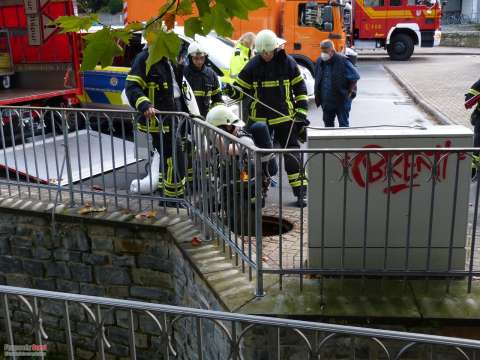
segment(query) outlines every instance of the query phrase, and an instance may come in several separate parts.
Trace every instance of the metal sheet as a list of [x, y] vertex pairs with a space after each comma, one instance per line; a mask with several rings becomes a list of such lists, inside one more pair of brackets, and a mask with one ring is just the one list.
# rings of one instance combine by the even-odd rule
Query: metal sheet
[[[81, 181], [80, 171], [83, 179], [90, 177], [90, 168], [88, 144], [88, 137], [90, 137], [90, 153], [92, 157], [92, 177], [101, 174], [100, 149], [103, 155], [103, 170], [106, 172], [123, 167], [135, 162], [135, 146], [133, 142], [125, 141], [126, 163], [123, 156], [123, 139], [113, 137], [113, 150], [115, 155], [115, 164], [112, 159], [112, 148], [111, 144], [112, 138], [108, 135], [94, 131], [80, 130], [78, 134], [78, 147], [80, 155], [77, 150], [77, 137], [75, 132], [68, 134], [68, 146], [73, 182]], [[0, 153], [0, 167], [6, 167], [11, 171], [17, 171], [22, 175], [28, 174], [31, 180], [39, 180], [44, 183], [57, 184], [57, 166], [55, 160], [55, 151], [58, 159], [58, 169], [61, 169], [62, 162], [65, 157], [64, 136], [60, 135], [45, 139], [45, 152], [43, 147], [43, 140], [37, 138], [32, 142], [5, 149], [6, 157], [2, 149]], [[68, 184], [67, 166], [64, 166], [63, 172], [60, 176], [62, 185]], [[38, 166], [35, 166], [34, 147]], [[45, 159], [45, 153], [49, 160]], [[15, 168], [15, 157], [17, 165]], [[48, 172], [50, 179], [46, 176]]]

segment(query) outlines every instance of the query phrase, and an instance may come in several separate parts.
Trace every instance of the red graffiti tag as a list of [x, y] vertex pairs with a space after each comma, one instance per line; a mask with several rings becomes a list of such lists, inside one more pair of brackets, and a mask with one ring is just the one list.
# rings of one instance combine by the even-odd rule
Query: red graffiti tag
[[[408, 152], [383, 152], [379, 151], [379, 154], [371, 153], [373, 154], [362, 153], [357, 155], [353, 160], [351, 164], [351, 171], [353, 179], [360, 187], [365, 187], [368, 179], [368, 184], [383, 183], [388, 183], [388, 168], [390, 165], [391, 173], [390, 185], [384, 189], [384, 193], [396, 194], [411, 187], [418, 187], [421, 185], [415, 182], [422, 172], [432, 176], [434, 163], [436, 163], [436, 174], [435, 176], [437, 181], [445, 180], [447, 176], [448, 159], [449, 155], [444, 152], [438, 152], [428, 151], [416, 153]], [[444, 145], [437, 145], [437, 148], [447, 148], [451, 147], [451, 141], [447, 140]], [[363, 148], [376, 148], [381, 149], [382, 147], [378, 145], [368, 145]], [[463, 160], [466, 158], [465, 154], [459, 154], [459, 160]]]

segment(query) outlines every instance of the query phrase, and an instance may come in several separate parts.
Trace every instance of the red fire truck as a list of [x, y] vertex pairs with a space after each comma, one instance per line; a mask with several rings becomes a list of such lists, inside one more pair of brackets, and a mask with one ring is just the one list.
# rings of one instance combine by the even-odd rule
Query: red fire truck
[[50, 24], [52, 20], [64, 15], [75, 15], [73, 0], [0, 0], [0, 105], [25, 104], [35, 105], [68, 106], [76, 103], [77, 95], [81, 93], [79, 69], [78, 34], [60, 34], [56, 28]]
[[386, 48], [391, 59], [396, 60], [408, 60], [414, 52], [414, 46], [431, 47], [439, 45], [441, 36], [440, 28], [441, 24], [441, 4], [439, 0], [353, 0], [351, 5], [347, 4], [344, 13], [345, 24], [349, 32], [351, 42], [355, 49], [369, 49]]
[[56, 129], [61, 132], [61, 122], [55, 114], [52, 121], [40, 121], [38, 113], [26, 110], [18, 111], [1, 107], [7, 105], [21, 105], [63, 107], [76, 105], [79, 101], [77, 95], [82, 93], [79, 69], [78, 34], [60, 34], [57, 28], [50, 23], [59, 16], [75, 14], [74, 0], [0, 0], [0, 116], [1, 124], [4, 128], [4, 138], [0, 139], [0, 146], [8, 146], [17, 144], [32, 136], [41, 134], [44, 127], [46, 133]]

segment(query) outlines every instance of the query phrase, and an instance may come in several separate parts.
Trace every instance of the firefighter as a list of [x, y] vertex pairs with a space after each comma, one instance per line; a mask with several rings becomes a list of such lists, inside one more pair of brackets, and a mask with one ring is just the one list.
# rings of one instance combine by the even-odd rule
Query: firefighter
[[252, 32], [247, 32], [240, 37], [237, 44], [234, 49], [230, 62], [230, 70], [229, 74], [231, 79], [235, 79], [246, 64], [251, 58], [253, 54], [253, 49], [255, 41], [255, 34]]
[[[172, 64], [166, 57], [151, 66], [150, 71], [146, 73], [146, 63], [149, 53], [148, 44], [152, 42], [156, 28], [155, 22], [145, 30], [144, 35], [148, 45], [135, 58], [126, 80], [126, 92], [130, 105], [139, 111], [141, 115], [138, 120], [138, 130], [151, 135], [154, 148], [162, 155], [160, 169], [160, 186], [163, 191], [163, 196], [173, 198], [181, 198], [184, 194], [185, 174], [184, 158], [180, 134], [180, 118], [174, 115], [164, 116], [158, 115], [157, 111], [187, 111], [186, 99], [182, 90], [183, 69]], [[174, 203], [166, 203], [170, 205]]]
[[192, 42], [188, 48], [188, 56], [189, 64], [184, 69], [184, 75], [192, 88], [201, 114], [205, 118], [210, 108], [223, 103], [222, 96], [222, 92], [217, 74], [212, 69], [206, 65], [208, 60], [208, 54], [197, 42]]
[[[265, 144], [265, 139], [270, 139], [269, 130], [265, 123], [261, 123], [255, 124], [256, 128], [254, 134], [242, 129], [246, 124], [225, 105], [219, 105], [211, 109], [207, 115], [206, 120], [208, 123], [225, 131], [243, 140], [243, 144], [260, 146], [259, 142], [266, 148], [273, 148], [273, 143], [269, 143]], [[239, 181], [245, 181], [244, 191], [250, 194], [250, 200], [253, 204], [255, 200], [255, 182], [247, 177], [241, 176], [242, 171], [248, 173], [247, 169], [253, 169], [254, 164], [253, 159], [248, 159], [242, 158], [242, 154], [240, 147], [234, 144], [230, 144], [228, 149], [227, 149], [222, 137], [217, 137], [214, 142], [217, 153], [224, 156], [232, 156], [235, 160], [237, 169], [235, 173], [239, 175]], [[271, 176], [276, 175], [278, 168], [273, 154], [266, 154], [261, 158], [262, 164], [261, 174], [262, 188], [262, 208], [265, 204], [265, 199], [267, 194]], [[240, 187], [228, 190], [233, 194], [238, 194]], [[225, 174], [220, 171], [220, 177], [224, 178]], [[247, 152], [243, 152], [243, 155], [247, 155]], [[251, 161], [250, 165], [247, 161]], [[253, 171], [254, 175], [257, 172]], [[228, 198], [233, 199], [233, 196]], [[250, 177], [254, 176], [253, 173]]]
[[[472, 112], [470, 120], [472, 125], [474, 128], [474, 147], [480, 147], [480, 79], [473, 84], [465, 95], [465, 108], [468, 109], [475, 107], [474, 111]], [[473, 153], [472, 174], [472, 178], [477, 179], [477, 171], [480, 166], [480, 156], [478, 152]]]
[[[286, 42], [277, 37], [271, 30], [262, 30], [257, 34], [255, 42], [256, 56], [250, 60], [240, 73], [232, 86], [226, 86], [226, 94], [235, 99], [241, 99], [249, 95], [255, 99], [250, 106], [248, 128], [252, 128], [253, 124], [263, 122], [267, 124], [274, 139], [283, 148], [289, 148], [296, 149], [300, 148], [299, 139], [304, 140], [306, 132], [308, 100], [305, 82], [294, 59], [287, 54], [284, 49], [279, 48]], [[288, 175], [288, 179], [299, 206], [306, 206], [306, 198], [307, 182], [299, 154], [290, 153], [285, 155], [285, 169]]]
[[[229, 75], [230, 81], [233, 82], [240, 72], [244, 67], [248, 61], [252, 58], [255, 39], [255, 34], [252, 32], [247, 32], [240, 37], [237, 44], [234, 49], [230, 62], [230, 66]], [[251, 102], [250, 98], [244, 98], [241, 103], [241, 117], [244, 121], [248, 121], [248, 112]]]

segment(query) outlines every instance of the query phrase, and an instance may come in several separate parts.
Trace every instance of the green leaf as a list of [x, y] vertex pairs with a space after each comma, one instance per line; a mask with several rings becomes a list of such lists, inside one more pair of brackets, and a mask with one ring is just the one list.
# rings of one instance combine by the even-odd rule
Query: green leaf
[[128, 44], [130, 40], [133, 35], [130, 31], [119, 29], [114, 29], [116, 30], [112, 30], [112, 36], [117, 39], [121, 41], [126, 44]]
[[103, 28], [103, 29], [92, 34], [88, 34], [85, 38], [87, 45], [83, 53], [83, 60], [81, 68], [82, 71], [94, 69], [99, 62], [103, 68], [112, 64], [114, 57], [122, 55], [123, 51], [122, 49], [118, 44], [117, 39], [110, 28]]
[[192, 4], [192, 0], [181, 0], [181, 1], [177, 9], [176, 14], [181, 16], [190, 15], [191, 15], [193, 11]]
[[93, 15], [78, 17], [80, 16], [61, 16], [51, 23], [61, 28], [61, 33], [74, 32], [78, 32], [82, 30], [88, 30], [94, 23], [99, 22], [98, 16], [95, 14], [91, 14]]
[[171, 32], [158, 31], [155, 35], [153, 43], [149, 45], [149, 55], [147, 59], [146, 66], [146, 73], [148, 74], [152, 65], [156, 63], [165, 57], [175, 61], [180, 49], [181, 44], [181, 40], [175, 33]]
[[125, 28], [126, 31], [131, 31], [135, 32], [136, 31], [140, 31], [144, 29], [144, 24], [140, 22], [132, 22], [134, 23], [129, 23]]
[[217, 0], [215, 4], [219, 4], [223, 5], [230, 18], [231, 17], [237, 17], [243, 19], [248, 19], [248, 14], [250, 11], [258, 9], [265, 6], [264, 0]]
[[206, 34], [212, 30], [214, 30], [221, 36], [229, 37], [232, 35], [234, 28], [229, 20], [229, 16], [223, 4], [218, 3], [213, 7], [211, 9], [210, 13], [202, 18], [203, 26], [203, 30]]
[[200, 34], [204, 35], [203, 26], [202, 22], [199, 18], [195, 17], [191, 17], [184, 22], [184, 27], [185, 35], [189, 37], [194, 38], [195, 34]]
[[168, 11], [169, 12], [174, 11], [176, 7], [172, 4], [176, 3], [177, 0], [169, 0], [160, 8], [158, 14], [161, 15]]
[[199, 11], [199, 15], [202, 16], [204, 16], [210, 13], [210, 0], [195, 0], [195, 3]]

